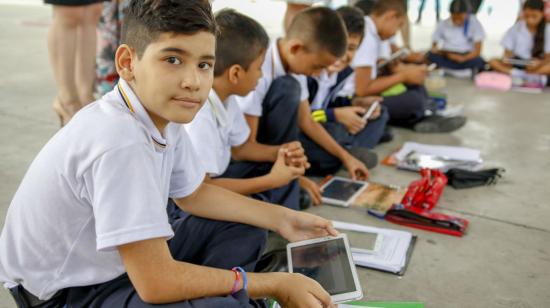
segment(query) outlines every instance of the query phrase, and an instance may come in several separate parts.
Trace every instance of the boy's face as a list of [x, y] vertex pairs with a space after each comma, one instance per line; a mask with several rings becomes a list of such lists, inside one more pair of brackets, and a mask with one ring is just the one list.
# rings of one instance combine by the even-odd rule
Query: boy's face
[[265, 58], [265, 50], [249, 65], [248, 70], [242, 69], [236, 86], [236, 94], [240, 96], [245, 96], [256, 88], [258, 81], [262, 76], [262, 70], [261, 68]]
[[462, 26], [464, 25], [467, 18], [467, 13], [452, 13], [451, 15], [451, 19], [454, 25], [457, 26]]
[[361, 43], [362, 37], [360, 34], [349, 34], [347, 41], [348, 42], [347, 49], [345, 55], [330, 66], [326, 69], [331, 73], [336, 73], [340, 72], [350, 65], [356, 52], [359, 47]]
[[288, 60], [289, 69], [291, 73], [300, 74], [310, 76], [316, 76], [320, 75], [321, 71], [329, 66], [334, 63], [337, 59], [336, 57], [326, 50], [322, 50], [314, 52], [310, 52], [303, 45], [293, 50], [291, 47], [291, 55]]
[[405, 16], [399, 14], [395, 11], [390, 11], [383, 13], [380, 17], [381, 23], [377, 24], [378, 28], [378, 34], [382, 40], [386, 40], [394, 36], [401, 27], [405, 20]]
[[169, 33], [162, 33], [157, 40], [148, 44], [140, 60], [135, 51], [126, 45], [120, 46], [116, 53], [117, 70], [122, 78], [128, 82], [156, 125], [165, 125], [169, 122], [182, 123], [190, 123], [205, 101], [212, 86], [215, 48], [215, 37], [210, 33], [202, 31], [195, 34], [188, 35]]

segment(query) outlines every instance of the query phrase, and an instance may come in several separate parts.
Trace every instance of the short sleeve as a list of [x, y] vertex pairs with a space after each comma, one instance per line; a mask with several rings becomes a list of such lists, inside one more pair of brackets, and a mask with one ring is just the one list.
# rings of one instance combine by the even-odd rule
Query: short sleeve
[[545, 30], [545, 41], [544, 50], [545, 54], [546, 54], [550, 53], [550, 24], [547, 24]]
[[168, 238], [174, 235], [168, 221], [166, 210], [166, 201], [160, 189], [159, 173], [155, 166], [155, 152], [151, 145], [143, 143], [125, 146], [111, 150], [100, 156], [84, 174], [87, 190], [91, 192], [96, 234], [96, 241], [97, 249], [101, 251], [111, 250], [124, 244], [155, 238]]
[[517, 48], [515, 48], [516, 42], [516, 26], [514, 26], [508, 30], [504, 36], [501, 42], [501, 45], [504, 49], [513, 51]]
[[219, 173], [219, 169], [217, 155], [222, 150], [219, 145], [219, 137], [217, 133], [216, 121], [212, 112], [212, 110], [208, 103], [206, 103], [197, 114], [193, 120], [189, 124], [185, 124], [183, 128], [186, 132], [201, 163], [206, 173]]
[[248, 139], [250, 135], [250, 129], [245, 119], [244, 114], [236, 103], [235, 101], [228, 101], [227, 103], [230, 110], [232, 124], [231, 129], [229, 133], [229, 142], [231, 147], [239, 146], [245, 143]]
[[478, 19], [474, 17], [472, 17], [472, 38], [475, 43], [479, 42], [484, 40], [486, 35], [485, 32], [485, 31], [482, 25]]
[[176, 146], [174, 164], [170, 181], [170, 187], [169, 196], [172, 198], [183, 198], [193, 193], [202, 183], [205, 176], [205, 172], [202, 163], [198, 163], [200, 160], [194, 149], [193, 145], [185, 129], [179, 129], [178, 142]]
[[444, 40], [444, 33], [445, 21], [442, 21], [438, 23], [438, 24], [435, 31], [432, 36], [432, 41], [435, 43], [442, 43]]
[[356, 68], [359, 67], [368, 67], [375, 68], [378, 56], [378, 51], [379, 47], [378, 40], [370, 31], [367, 31], [365, 37], [357, 50], [352, 62], [352, 67]]
[[304, 75], [299, 75], [293, 74], [292, 76], [297, 80], [300, 86], [300, 102], [304, 101], [309, 99], [309, 91], [307, 81], [307, 77]]
[[258, 82], [256, 88], [244, 97], [237, 96], [233, 96], [229, 99], [234, 99], [238, 104], [240, 108], [244, 113], [248, 115], [257, 117], [261, 117], [263, 111], [262, 106], [263, 101], [266, 95], [271, 83], [269, 77], [264, 75]]

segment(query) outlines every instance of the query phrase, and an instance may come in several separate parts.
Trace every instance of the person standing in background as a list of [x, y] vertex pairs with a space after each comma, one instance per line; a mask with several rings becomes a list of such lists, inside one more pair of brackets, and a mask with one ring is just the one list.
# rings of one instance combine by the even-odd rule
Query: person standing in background
[[44, 3], [52, 5], [53, 19], [48, 34], [48, 47], [50, 59], [57, 87], [57, 93], [53, 103], [53, 107], [63, 127], [81, 107], [93, 101], [93, 90], [96, 48], [96, 27], [101, 14], [103, 0], [45, 0]]

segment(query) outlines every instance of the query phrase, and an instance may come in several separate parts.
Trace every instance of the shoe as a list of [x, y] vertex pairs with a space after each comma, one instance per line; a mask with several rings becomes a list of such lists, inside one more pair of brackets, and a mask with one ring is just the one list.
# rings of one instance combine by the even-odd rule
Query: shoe
[[307, 191], [301, 188], [300, 189], [299, 206], [300, 210], [305, 210], [311, 207], [313, 203], [310, 195]]
[[392, 129], [390, 127], [386, 126], [383, 134], [379, 141], [379, 144], [384, 143], [390, 142], [393, 140], [394, 136]]
[[446, 133], [454, 131], [462, 127], [467, 122], [467, 118], [463, 116], [459, 116], [447, 117], [436, 115], [426, 117], [422, 120], [414, 125], [413, 130], [420, 133]]
[[65, 109], [57, 96], [54, 100], [53, 106], [52, 106], [58, 117], [60, 123], [60, 127], [62, 127], [67, 123], [70, 118], [69, 114]]
[[368, 169], [372, 169], [373, 168], [377, 165], [378, 161], [378, 157], [376, 153], [366, 148], [358, 146], [352, 146], [349, 150], [350, 154], [365, 164]]

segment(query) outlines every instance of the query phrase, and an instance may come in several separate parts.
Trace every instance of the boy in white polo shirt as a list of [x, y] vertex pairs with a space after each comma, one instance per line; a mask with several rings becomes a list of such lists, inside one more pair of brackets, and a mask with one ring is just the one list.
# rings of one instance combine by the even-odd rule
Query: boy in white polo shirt
[[[438, 116], [426, 117], [426, 112], [428, 105], [428, 95], [423, 83], [427, 75], [427, 67], [423, 65], [402, 65], [387, 75], [379, 76], [377, 66], [381, 54], [383, 42], [394, 36], [407, 16], [402, 0], [385, 0], [376, 2], [369, 16], [365, 16], [365, 37], [356, 53], [352, 63], [355, 71], [355, 94], [360, 97], [385, 94], [383, 105], [387, 107], [390, 117], [389, 124], [413, 129], [419, 132], [433, 133], [438, 132], [451, 132], [463, 126], [466, 121], [464, 117], [447, 118]], [[394, 92], [397, 88], [398, 93], [387, 93], [388, 89]]]
[[[307, 87], [301, 86], [298, 79], [304, 79], [309, 75], [317, 75], [325, 68], [332, 64], [345, 53], [346, 45], [346, 36], [345, 27], [341, 19], [334, 10], [323, 7], [314, 7], [305, 10], [296, 15], [291, 24], [285, 37], [273, 41], [267, 52], [262, 68], [263, 76], [254, 90], [245, 97], [234, 97], [245, 114], [251, 131], [250, 137], [251, 141], [272, 145], [277, 145], [297, 140], [300, 131], [339, 160], [340, 164], [346, 167], [351, 177], [356, 178], [366, 178], [368, 174], [367, 168], [363, 162], [355, 157], [346, 149], [340, 146], [321, 125], [313, 120], [308, 100]], [[305, 178], [301, 178], [301, 185], [311, 185], [310, 181]], [[311, 170], [324, 170], [323, 166], [316, 166], [312, 163]]]
[[[232, 95], [245, 95], [254, 89], [262, 74], [261, 68], [269, 42], [269, 37], [261, 25], [254, 20], [233, 10], [226, 10], [216, 13], [216, 22], [220, 30], [217, 40], [213, 87], [205, 104], [191, 123], [184, 125], [208, 175], [206, 181], [244, 195], [253, 195], [257, 198], [294, 209], [299, 209], [299, 187], [296, 178], [304, 174], [306, 163], [302, 150], [301, 156], [304, 160], [298, 164], [286, 164], [286, 157], [291, 158], [286, 149], [293, 144], [284, 145], [283, 147], [260, 144], [249, 140], [250, 130], [245, 120], [244, 114], [234, 100], [227, 99]], [[260, 174], [247, 178], [232, 178], [225, 173], [232, 157], [240, 161], [253, 161], [265, 164], [265, 170], [266, 174]], [[268, 161], [272, 156], [276, 157], [275, 163]], [[261, 157], [268, 153], [273, 153], [268, 157]], [[237, 50], [234, 46], [241, 46]]]
[[[117, 51], [115, 61], [121, 81], [113, 91], [82, 110], [46, 144], [31, 165], [11, 203], [0, 238], [0, 280], [9, 290], [20, 307], [149, 307], [153, 304], [162, 304], [167, 307], [248, 307], [250, 298], [274, 297], [285, 306], [301, 306], [319, 302], [330, 306], [330, 296], [314, 281], [299, 275], [284, 273], [253, 274], [245, 272], [253, 269], [262, 249], [265, 231], [244, 224], [275, 231], [292, 241], [336, 233], [329, 221], [319, 217], [259, 202], [203, 182], [204, 172], [180, 123], [189, 123], [203, 104], [212, 85], [216, 26], [207, 0], [132, 0], [129, 5], [123, 26], [122, 44]], [[166, 210], [168, 196], [189, 215], [169, 225]]]

